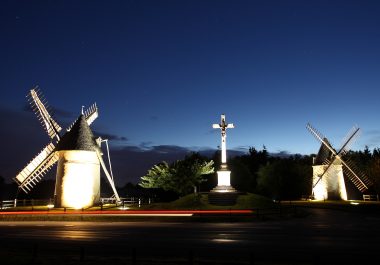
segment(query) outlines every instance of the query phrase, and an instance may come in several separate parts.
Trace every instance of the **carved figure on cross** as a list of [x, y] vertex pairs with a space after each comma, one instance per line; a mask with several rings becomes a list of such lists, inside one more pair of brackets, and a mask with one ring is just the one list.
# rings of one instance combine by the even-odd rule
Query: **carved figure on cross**
[[232, 123], [228, 124], [225, 120], [225, 116], [223, 113], [221, 116], [221, 120], [220, 124], [213, 124], [213, 128], [217, 129], [218, 127], [221, 131], [221, 149], [222, 147], [221, 154], [221, 158], [222, 168], [226, 168], [227, 159], [226, 152], [226, 129], [230, 128], [234, 128], [234, 124]]

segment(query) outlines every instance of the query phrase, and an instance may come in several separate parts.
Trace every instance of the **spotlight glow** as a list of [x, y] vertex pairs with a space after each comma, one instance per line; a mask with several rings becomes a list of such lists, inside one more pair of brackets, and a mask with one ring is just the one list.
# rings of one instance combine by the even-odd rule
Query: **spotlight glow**
[[231, 186], [230, 183], [230, 175], [231, 171], [217, 171], [218, 179], [218, 186]]
[[328, 199], [328, 193], [333, 194], [337, 197], [343, 200], [347, 200], [347, 193], [344, 180], [342, 166], [341, 164], [336, 164], [334, 163], [323, 176], [321, 179], [320, 177], [327, 168], [327, 165], [319, 165], [313, 166], [313, 194], [315, 200], [324, 200]]
[[57, 188], [58, 199], [60, 199], [60, 207], [68, 207], [78, 209], [90, 207], [98, 200], [99, 196], [100, 167], [98, 159], [95, 152], [89, 151], [60, 151], [60, 157], [57, 172], [57, 185], [61, 184]]

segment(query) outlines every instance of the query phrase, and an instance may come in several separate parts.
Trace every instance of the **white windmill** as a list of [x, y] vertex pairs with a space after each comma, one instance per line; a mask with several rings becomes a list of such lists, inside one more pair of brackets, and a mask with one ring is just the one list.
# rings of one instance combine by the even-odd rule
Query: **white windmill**
[[344, 176], [348, 177], [353, 184], [363, 193], [367, 191], [372, 184], [372, 181], [363, 173], [359, 171], [351, 161], [343, 157], [349, 150], [354, 141], [359, 135], [360, 129], [355, 126], [352, 128], [344, 139], [341, 148], [337, 151], [332, 147], [327, 138], [314, 128], [308, 123], [306, 127], [315, 137], [315, 138], [322, 143], [317, 156], [315, 159], [313, 167], [313, 174], [312, 195], [315, 199], [319, 200], [331, 198], [339, 198], [343, 200], [347, 200], [347, 193], [344, 178]]
[[[98, 116], [98, 107], [94, 104], [84, 111], [82, 106], [82, 112], [76, 121], [63, 133], [61, 133], [62, 129], [49, 113], [49, 108], [46, 101], [35, 87], [28, 95], [29, 100], [34, 111], [36, 113], [44, 128], [52, 140], [14, 179], [17, 183], [19, 188], [27, 193], [37, 184], [56, 162], [58, 162], [56, 175], [55, 194], [55, 207], [63, 207], [82, 208], [89, 207], [99, 202], [100, 196], [100, 164], [112, 188], [117, 202], [121, 202], [115, 186], [110, 161], [109, 161], [110, 171], [108, 171], [102, 157], [101, 143], [105, 141], [100, 138], [95, 139], [89, 126]], [[109, 158], [108, 145], [107, 143], [107, 153]]]

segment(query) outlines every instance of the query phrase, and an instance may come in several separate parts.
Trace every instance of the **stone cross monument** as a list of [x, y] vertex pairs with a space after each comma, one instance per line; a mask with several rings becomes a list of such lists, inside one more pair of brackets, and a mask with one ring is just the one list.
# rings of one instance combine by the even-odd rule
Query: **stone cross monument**
[[221, 120], [220, 124], [214, 124], [211, 126], [215, 129], [220, 129], [221, 131], [221, 167], [219, 171], [217, 171], [218, 177], [218, 184], [216, 188], [215, 187], [213, 191], [224, 192], [228, 192], [235, 191], [235, 189], [231, 186], [230, 181], [230, 175], [231, 171], [228, 170], [227, 162], [226, 147], [226, 129], [230, 128], [234, 128], [234, 126], [231, 122], [230, 124], [226, 123], [224, 114], [221, 115]]

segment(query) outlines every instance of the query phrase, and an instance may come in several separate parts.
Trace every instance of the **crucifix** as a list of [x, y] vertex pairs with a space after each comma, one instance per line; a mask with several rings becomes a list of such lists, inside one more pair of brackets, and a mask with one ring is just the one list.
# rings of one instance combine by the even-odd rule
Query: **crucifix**
[[226, 150], [226, 129], [230, 128], [234, 128], [234, 126], [231, 122], [230, 124], [226, 123], [224, 114], [222, 114], [221, 117], [221, 123], [219, 124], [213, 124], [213, 128], [218, 129], [218, 127], [221, 131], [221, 149], [222, 149], [221, 154], [221, 158], [222, 168], [224, 164], [225, 166], [227, 161]]
[[224, 114], [221, 115], [221, 120], [220, 124], [214, 124], [211, 126], [215, 129], [220, 129], [221, 131], [221, 167], [220, 171], [217, 171], [218, 177], [218, 185], [219, 187], [224, 186], [222, 187], [227, 187], [228, 191], [231, 187], [232, 188], [230, 184], [230, 175], [231, 171], [228, 170], [227, 165], [226, 144], [226, 129], [233, 128], [234, 128], [234, 126], [231, 122], [230, 124], [226, 123]]

